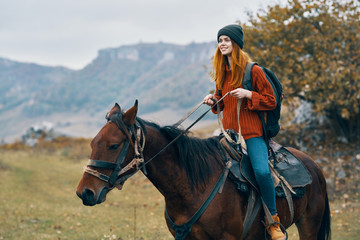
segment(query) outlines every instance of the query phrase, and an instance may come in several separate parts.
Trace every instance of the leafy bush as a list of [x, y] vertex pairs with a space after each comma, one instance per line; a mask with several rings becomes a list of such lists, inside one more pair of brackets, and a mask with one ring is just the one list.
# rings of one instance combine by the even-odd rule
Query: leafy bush
[[332, 0], [294, 0], [289, 2], [285, 7], [279, 5], [269, 6], [268, 10], [251, 18], [250, 24], [244, 25], [245, 31], [245, 48], [259, 63], [272, 69], [282, 81], [285, 90], [286, 102], [295, 101], [297, 97], [313, 104], [314, 110], [320, 115], [327, 116], [334, 126], [333, 131], [351, 141], [359, 141], [360, 123], [360, 69], [359, 65], [360, 39], [360, 24], [359, 20], [360, 14], [358, 1], [346, 0], [342, 1]]

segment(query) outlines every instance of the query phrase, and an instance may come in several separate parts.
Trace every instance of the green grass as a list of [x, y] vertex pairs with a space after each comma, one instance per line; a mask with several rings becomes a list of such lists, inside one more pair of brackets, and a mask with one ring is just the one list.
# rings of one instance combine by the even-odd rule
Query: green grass
[[[141, 173], [137, 174], [126, 182], [122, 191], [114, 190], [108, 194], [107, 199], [104, 203], [93, 207], [83, 206], [81, 201], [75, 194], [76, 186], [82, 175], [86, 160], [76, 161], [60, 154], [50, 154], [31, 150], [27, 151], [23, 150], [19, 151], [0, 150], [0, 239], [15, 239], [19, 240], [42, 239], [117, 239], [143, 239], [150, 240], [173, 239], [166, 226], [164, 216], [164, 201], [161, 195]], [[359, 239], [360, 231], [360, 217], [359, 204], [339, 201], [331, 204], [332, 212], [332, 225], [333, 239], [343, 239], [352, 240]], [[289, 231], [290, 239], [298, 239], [296, 231], [293, 226]]]

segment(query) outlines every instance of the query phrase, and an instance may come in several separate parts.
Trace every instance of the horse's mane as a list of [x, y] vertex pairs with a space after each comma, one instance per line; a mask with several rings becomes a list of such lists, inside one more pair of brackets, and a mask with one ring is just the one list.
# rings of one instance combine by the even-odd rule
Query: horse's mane
[[[224, 166], [223, 162], [221, 161], [222, 157], [219, 149], [221, 149], [218, 137], [213, 137], [205, 139], [189, 136], [189, 134], [185, 132], [178, 140], [173, 143], [178, 159], [179, 166], [185, 169], [190, 183], [194, 188], [204, 189], [206, 183], [210, 177], [219, 167]], [[167, 138], [169, 142], [182, 134], [184, 130], [175, 126], [164, 126], [162, 127], [157, 124], [140, 119], [137, 120], [144, 125], [150, 126], [158, 130], [163, 136]]]
[[[223, 162], [221, 161], [222, 157], [219, 149], [221, 148], [218, 137], [215, 137], [204, 139], [189, 136], [189, 133], [184, 133], [178, 140], [173, 143], [178, 159], [178, 165], [183, 168], [186, 172], [191, 186], [200, 189], [198, 190], [203, 190], [207, 181], [214, 172], [222, 166], [224, 166]], [[183, 133], [184, 130], [175, 126], [164, 126], [162, 127], [155, 123], [147, 121], [137, 117], [136, 119], [144, 131], [145, 135], [147, 135], [145, 126], [149, 126], [157, 130], [170, 142], [178, 136]], [[118, 126], [123, 132], [126, 127], [122, 119], [124, 112], [113, 112], [108, 118]]]

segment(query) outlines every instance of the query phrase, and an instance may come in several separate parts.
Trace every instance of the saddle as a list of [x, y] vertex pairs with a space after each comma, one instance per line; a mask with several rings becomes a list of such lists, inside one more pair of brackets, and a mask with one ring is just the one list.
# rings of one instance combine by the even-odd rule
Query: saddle
[[[220, 136], [220, 142], [222, 147], [221, 151], [223, 155], [223, 159], [227, 165], [231, 166], [229, 170], [229, 177], [235, 184], [238, 190], [247, 194], [248, 196], [247, 210], [244, 221], [244, 230], [241, 238], [244, 239], [254, 220], [262, 204], [267, 219], [271, 221], [271, 215], [266, 205], [262, 200], [259, 187], [255, 177], [253, 169], [249, 158], [245, 150], [241, 146], [240, 144], [232, 144], [235, 142], [238, 135], [235, 131], [230, 130], [226, 130], [227, 134], [235, 141], [229, 142], [225, 136]], [[290, 215], [290, 222], [292, 222], [294, 217], [294, 213], [293, 198], [302, 198], [306, 191], [305, 186], [312, 182], [311, 176], [301, 161], [296, 158], [288, 149], [273, 141], [270, 141], [269, 146], [269, 166], [271, 171], [277, 197], [283, 197], [287, 199]]]
[[[288, 188], [292, 194], [293, 197], [300, 198], [305, 194], [305, 186], [312, 182], [311, 176], [301, 161], [296, 158], [289, 150], [281, 145], [271, 140], [270, 143], [269, 165], [271, 170], [277, 197], [286, 197], [284, 187]], [[249, 157], [244, 149], [240, 149], [239, 145], [235, 145], [231, 143], [224, 137], [219, 138], [224, 150], [224, 161], [231, 161], [232, 163], [229, 176], [241, 192], [249, 193], [250, 187], [255, 188], [259, 193], [259, 187], [257, 183]], [[237, 134], [235, 134], [231, 130], [229, 135], [233, 138], [237, 138]]]

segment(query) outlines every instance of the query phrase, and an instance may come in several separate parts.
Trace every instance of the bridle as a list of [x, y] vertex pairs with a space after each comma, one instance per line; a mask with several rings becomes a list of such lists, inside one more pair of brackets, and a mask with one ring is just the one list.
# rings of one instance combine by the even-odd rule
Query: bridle
[[[90, 174], [110, 184], [110, 190], [111, 189], [119, 185], [122, 187], [123, 183], [129, 178], [142, 168], [145, 174], [147, 174], [145, 166], [162, 153], [170, 146], [179, 139], [182, 135], [186, 133], [210, 111], [212, 107], [216, 106], [224, 97], [228, 95], [227, 93], [214, 103], [214, 105], [206, 111], [199, 117], [189, 126], [170, 142], [152, 157], [145, 163], [144, 161], [143, 152], [145, 145], [145, 135], [144, 131], [138, 121], [136, 120], [134, 125], [130, 126], [126, 125], [125, 123], [112, 120], [112, 119], [115, 114], [109, 116], [109, 112], [106, 116], [107, 121], [115, 123], [124, 134], [128, 136], [121, 151], [116, 163], [112, 163], [100, 160], [89, 159], [88, 163], [84, 170], [85, 172]], [[125, 160], [129, 147], [130, 140], [134, 148], [135, 154], [133, 160], [123, 168], [121, 166]], [[183, 118], [175, 124], [178, 126], [200, 107], [204, 103], [201, 101], [196, 107]], [[89, 167], [93, 167], [105, 169], [113, 169], [112, 175], [108, 176], [97, 171]], [[124, 175], [133, 168], [135, 165], [136, 169], [133, 173]], [[118, 113], [119, 116], [122, 120], [123, 113]], [[136, 139], [133, 143], [132, 138]], [[142, 146], [140, 143], [142, 137]], [[140, 168], [140, 163], [142, 165]], [[123, 175], [122, 177], [119, 176]]]
[[[145, 145], [145, 135], [144, 131], [138, 121], [136, 120], [134, 125], [130, 126], [123, 124], [119, 125], [116, 121], [112, 121], [109, 112], [106, 116], [107, 121], [116, 124], [119, 128], [127, 137], [125, 141], [122, 149], [117, 159], [116, 163], [107, 162], [107, 161], [93, 159], [89, 159], [88, 163], [84, 170], [85, 172], [94, 176], [105, 182], [109, 183], [111, 189], [119, 185], [122, 186], [125, 181], [137, 172], [140, 168], [140, 163], [144, 166], [144, 161], [143, 152]], [[129, 149], [130, 141], [134, 148], [134, 155], [133, 160], [124, 167], [120, 167], [123, 165]], [[94, 167], [102, 169], [113, 169], [113, 173], [109, 176], [101, 173], [95, 170], [90, 167]], [[125, 174], [130, 170], [134, 168], [135, 165], [135, 171], [130, 174]], [[120, 113], [120, 117], [122, 118], [122, 114]]]

